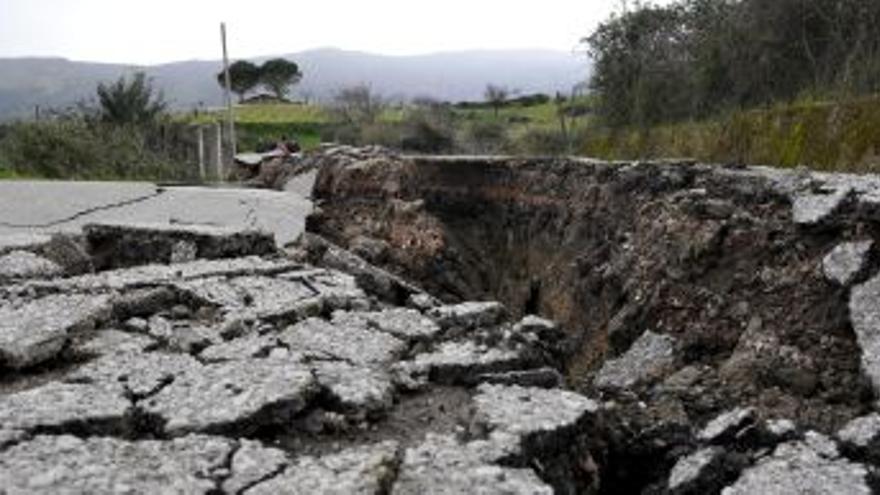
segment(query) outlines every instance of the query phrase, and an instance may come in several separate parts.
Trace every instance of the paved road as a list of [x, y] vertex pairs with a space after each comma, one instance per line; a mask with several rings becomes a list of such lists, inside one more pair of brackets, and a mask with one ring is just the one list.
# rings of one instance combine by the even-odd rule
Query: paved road
[[151, 183], [111, 182], [0, 181], [0, 237], [21, 237], [33, 234], [78, 231], [83, 224], [99, 221], [126, 222], [196, 223], [238, 227], [244, 226], [273, 231], [280, 246], [293, 240], [303, 231], [305, 218], [312, 209], [308, 196], [313, 179], [312, 175], [295, 180], [285, 192], [230, 188], [181, 187], [160, 188]]

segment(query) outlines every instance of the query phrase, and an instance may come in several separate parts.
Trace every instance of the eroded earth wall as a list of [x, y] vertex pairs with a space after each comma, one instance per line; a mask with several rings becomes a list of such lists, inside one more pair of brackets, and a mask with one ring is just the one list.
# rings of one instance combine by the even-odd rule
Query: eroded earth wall
[[[558, 321], [568, 334], [567, 375], [572, 388], [616, 405], [621, 434], [609, 440], [606, 479], [616, 479], [621, 493], [644, 490], [655, 476], [701, 442], [693, 431], [722, 413], [739, 410], [748, 420], [785, 421], [832, 436], [854, 419], [872, 413], [880, 384], [880, 280], [875, 248], [880, 230], [880, 178], [822, 174], [757, 167], [735, 168], [687, 163], [608, 163], [577, 159], [541, 159], [466, 157], [405, 157], [376, 149], [341, 149], [328, 153], [315, 187], [316, 213], [307, 221], [307, 228], [448, 300], [499, 299], [517, 315], [536, 314]], [[720, 452], [703, 451], [694, 463], [703, 466], [718, 462]]]

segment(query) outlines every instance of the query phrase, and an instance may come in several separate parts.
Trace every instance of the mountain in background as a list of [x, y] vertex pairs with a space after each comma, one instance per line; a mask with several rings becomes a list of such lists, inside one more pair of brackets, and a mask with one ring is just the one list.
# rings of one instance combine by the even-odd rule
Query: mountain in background
[[[589, 63], [584, 56], [552, 50], [492, 50], [449, 52], [411, 56], [388, 56], [326, 48], [284, 55], [300, 65], [305, 77], [294, 91], [294, 96], [321, 101], [329, 100], [341, 88], [360, 83], [369, 84], [376, 92], [390, 98], [406, 100], [418, 97], [429, 97], [446, 101], [480, 100], [487, 84], [501, 85], [521, 93], [568, 91], [589, 77]], [[221, 67], [220, 61], [189, 61], [144, 67], [128, 65], [78, 62], [57, 58], [0, 58], [0, 120], [33, 115], [34, 107], [49, 108], [64, 107], [93, 96], [97, 84], [139, 70], [145, 70], [175, 109], [189, 109], [200, 105], [211, 107], [222, 104], [222, 94], [215, 78]]]

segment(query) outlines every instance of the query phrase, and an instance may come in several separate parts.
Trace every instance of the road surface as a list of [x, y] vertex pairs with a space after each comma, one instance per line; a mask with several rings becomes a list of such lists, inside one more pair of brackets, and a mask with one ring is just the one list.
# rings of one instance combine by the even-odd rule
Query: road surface
[[104, 221], [134, 223], [191, 223], [238, 227], [253, 227], [273, 232], [279, 245], [290, 243], [304, 230], [304, 222], [312, 207], [308, 197], [313, 176], [296, 179], [284, 192], [238, 188], [172, 187], [163, 188], [147, 182], [67, 182], [45, 181], [0, 181], [0, 237], [12, 238], [60, 232], [77, 232], [87, 223]]

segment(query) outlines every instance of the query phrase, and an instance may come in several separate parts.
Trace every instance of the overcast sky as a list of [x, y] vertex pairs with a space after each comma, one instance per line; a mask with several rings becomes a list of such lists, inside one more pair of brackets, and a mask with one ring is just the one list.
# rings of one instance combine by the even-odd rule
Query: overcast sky
[[220, 57], [219, 22], [227, 21], [231, 57], [238, 58], [294, 52], [311, 48], [332, 46], [345, 49], [397, 55], [468, 49], [545, 48], [572, 51], [578, 48], [578, 41], [620, 5], [619, 0], [299, 0], [0, 0], [0, 57], [29, 56], [59, 56], [77, 60], [145, 64], [194, 59], [215, 59]]

